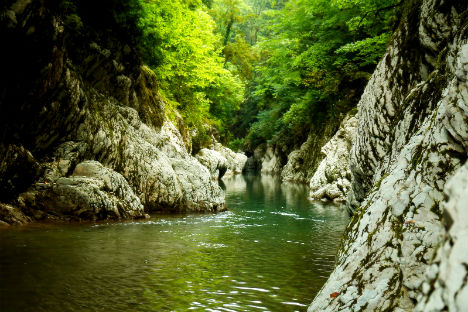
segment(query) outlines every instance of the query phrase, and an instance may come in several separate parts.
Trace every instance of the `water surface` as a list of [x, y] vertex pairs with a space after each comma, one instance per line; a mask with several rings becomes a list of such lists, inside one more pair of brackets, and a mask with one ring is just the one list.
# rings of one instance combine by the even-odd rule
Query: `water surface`
[[149, 220], [99, 224], [35, 225], [0, 230], [0, 311], [247, 311], [304, 311], [326, 280], [332, 270], [340, 238], [348, 220], [346, 212], [337, 206], [307, 201], [307, 188], [301, 185], [281, 184], [273, 177], [245, 177], [239, 176], [225, 181], [227, 206], [231, 211], [214, 215], [154, 216]]

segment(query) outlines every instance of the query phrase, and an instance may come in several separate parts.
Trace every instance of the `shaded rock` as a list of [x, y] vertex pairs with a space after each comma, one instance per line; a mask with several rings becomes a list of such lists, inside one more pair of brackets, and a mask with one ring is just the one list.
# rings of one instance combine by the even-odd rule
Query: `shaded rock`
[[0, 203], [0, 220], [4, 221], [3, 222], [3, 225], [18, 225], [25, 224], [31, 222], [31, 218], [27, 216], [17, 207], [11, 205]]
[[337, 133], [333, 137], [321, 150], [325, 157], [320, 164], [310, 181], [310, 198], [315, 199], [321, 199], [339, 201], [345, 201], [351, 182], [351, 174], [348, 163], [349, 153], [355, 130], [357, 126], [357, 118], [353, 116], [346, 117]]
[[208, 168], [212, 178], [213, 179], [217, 180], [222, 178], [226, 172], [228, 168], [228, 163], [227, 159], [218, 152], [214, 150], [203, 148], [199, 152], [195, 157], [201, 164]]
[[40, 172], [40, 165], [30, 152], [20, 145], [10, 145], [0, 144], [0, 200], [5, 201], [10, 200], [15, 197], [15, 195], [24, 190], [36, 179]]
[[86, 151], [87, 147], [86, 143], [80, 142], [69, 141], [64, 143], [60, 144], [54, 152], [52, 156], [46, 158], [41, 164], [44, 168], [44, 172], [41, 178], [43, 182], [53, 182], [62, 177], [72, 174], [73, 170], [78, 162], [82, 160]]
[[255, 149], [253, 153], [251, 151], [244, 166], [243, 171], [245, 173], [259, 173], [261, 172], [262, 164], [262, 158], [264, 154], [265, 150], [264, 149], [264, 145], [261, 145], [256, 148]]
[[287, 157], [287, 161], [281, 171], [281, 177], [282, 181], [309, 184], [312, 177], [315, 173], [324, 155], [321, 151], [321, 149], [331, 138], [335, 134], [339, 127], [342, 116], [335, 118], [330, 118], [325, 122], [311, 125], [310, 131], [306, 141], [297, 149], [290, 152]]
[[227, 177], [242, 173], [247, 161], [247, 156], [242, 153], [237, 153], [219, 143], [215, 143], [213, 149], [218, 152], [227, 160], [227, 170], [224, 176]]
[[283, 181], [289, 181], [293, 182], [304, 183], [307, 179], [308, 170], [304, 170], [304, 165], [305, 159], [310, 151], [311, 147], [311, 143], [314, 137], [309, 135], [307, 141], [302, 144], [300, 148], [289, 153], [288, 157], [288, 161], [286, 165], [282, 169], [281, 173], [281, 177]]
[[38, 210], [50, 214], [60, 216], [73, 216], [82, 219], [108, 219], [131, 218], [143, 217], [144, 213], [143, 206], [123, 176], [95, 161], [86, 161], [77, 165], [71, 177], [61, 177], [54, 182], [40, 183], [35, 184], [31, 189], [24, 193], [20, 194], [18, 201], [21, 202], [25, 210]]
[[[378, 65], [367, 86], [358, 105], [358, 126], [351, 150], [350, 165], [352, 180], [347, 205], [355, 212], [338, 253], [337, 265], [327, 282], [309, 307], [309, 311], [335, 311], [340, 310], [363, 311], [412, 311], [415, 307], [415, 302], [424, 300], [423, 284], [437, 250], [443, 241], [446, 231], [442, 223], [442, 205], [445, 183], [468, 158], [468, 58], [467, 5], [456, 1], [443, 2], [426, 0], [421, 3], [413, 3], [394, 36], [383, 59]], [[456, 281], [446, 288], [456, 288], [464, 292], [466, 280], [461, 284]], [[338, 298], [330, 298], [329, 294], [335, 292], [341, 293]], [[443, 300], [456, 300], [447, 297]]]

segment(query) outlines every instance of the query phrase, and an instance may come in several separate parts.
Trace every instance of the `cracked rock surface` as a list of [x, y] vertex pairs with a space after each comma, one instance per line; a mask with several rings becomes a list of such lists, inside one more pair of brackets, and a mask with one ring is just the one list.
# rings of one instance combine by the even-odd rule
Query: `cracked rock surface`
[[[307, 311], [413, 311], [417, 302], [419, 311], [440, 311], [447, 307], [454, 311], [463, 311], [466, 307], [466, 279], [449, 279], [455, 272], [466, 277], [466, 242], [459, 238], [467, 227], [461, 220], [447, 228], [447, 215], [458, 216], [465, 209], [456, 209], [467, 190], [458, 170], [466, 162], [468, 151], [468, 24], [466, 2], [426, 0], [414, 3], [394, 35], [385, 55], [372, 76], [358, 105], [358, 124], [350, 154], [351, 187], [346, 204], [354, 215], [345, 233], [341, 248], [338, 252], [336, 268]], [[447, 181], [452, 177], [461, 184], [456, 187]], [[336, 292], [338, 296], [329, 296]]]
[[222, 178], [225, 174], [227, 170], [227, 166], [228, 162], [227, 159], [218, 152], [214, 150], [204, 148], [199, 151], [195, 157], [202, 164], [207, 167], [211, 175], [212, 179], [217, 180]]
[[234, 175], [241, 174], [244, 168], [247, 161], [247, 157], [244, 153], [235, 152], [219, 143], [214, 143], [213, 149], [221, 154], [227, 161], [227, 170], [223, 177], [230, 177]]
[[[0, 5], [0, 11], [6, 12], [0, 19], [0, 30], [6, 42], [11, 42], [3, 51], [8, 55], [0, 60], [2, 85], [0, 96], [1, 110], [0, 153], [7, 156], [0, 159], [0, 203], [0, 219], [5, 223], [24, 223], [32, 220], [57, 219], [107, 219], [144, 217], [146, 212], [158, 211], [177, 212], [196, 211], [213, 212], [225, 209], [224, 194], [217, 182], [211, 179], [210, 171], [188, 152], [184, 126], [181, 120], [171, 122], [165, 115], [165, 103], [158, 92], [156, 76], [149, 68], [143, 65], [131, 43], [118, 29], [110, 33], [96, 25], [85, 25], [79, 38], [61, 16], [52, 2], [11, 0]], [[29, 56], [30, 51], [34, 51], [34, 57]]]
[[465, 163], [446, 184], [444, 191], [449, 200], [443, 203], [445, 226], [445, 233], [433, 265], [426, 272], [426, 279], [422, 286], [422, 292], [418, 297], [418, 304], [415, 311], [439, 311], [443, 310], [456, 311], [462, 311], [468, 307], [468, 286], [467, 282], [468, 276], [468, 211], [467, 207], [468, 199], [468, 163]]
[[310, 198], [320, 200], [332, 200], [336, 202], [342, 202], [346, 201], [346, 197], [350, 187], [351, 181], [351, 174], [348, 161], [349, 153], [357, 124], [357, 118], [354, 116], [347, 116], [343, 122], [340, 128], [330, 141], [322, 147], [321, 152], [326, 156], [319, 165], [316, 171], [310, 181]]

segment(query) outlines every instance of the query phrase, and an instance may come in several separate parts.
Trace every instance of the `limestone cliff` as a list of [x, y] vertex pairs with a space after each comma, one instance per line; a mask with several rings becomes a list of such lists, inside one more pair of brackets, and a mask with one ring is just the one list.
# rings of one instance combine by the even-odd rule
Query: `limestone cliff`
[[287, 162], [282, 169], [281, 174], [282, 181], [302, 183], [308, 184], [318, 168], [319, 165], [325, 156], [322, 151], [322, 147], [334, 136], [340, 124], [340, 120], [344, 117], [337, 116], [335, 119], [328, 118], [328, 120], [322, 124], [312, 125], [312, 127], [306, 141], [299, 148], [292, 151], [288, 154]]
[[466, 206], [468, 199], [468, 161], [464, 166], [458, 170], [445, 186], [444, 193], [449, 199], [443, 206], [445, 222], [445, 230], [442, 242], [437, 251], [437, 255], [432, 264], [426, 273], [426, 278], [421, 288], [422, 291], [417, 298], [418, 304], [414, 311], [436, 311], [440, 310], [461, 311], [468, 306], [468, 285], [467, 281], [468, 273], [467, 267], [468, 257], [468, 210]]
[[466, 309], [468, 265], [468, 247], [466, 243], [466, 202], [462, 202], [466, 195], [466, 163], [468, 151], [468, 7], [465, 1], [406, 1], [407, 13], [395, 33], [385, 55], [372, 76], [358, 105], [358, 124], [350, 154], [350, 165], [352, 180], [347, 205], [354, 213], [337, 256], [336, 268], [309, 308], [310, 311], [413, 311], [417, 304], [417, 311], [462, 311]]
[[212, 148], [216, 151], [220, 153], [227, 161], [227, 170], [224, 175], [224, 177], [230, 177], [234, 175], [241, 174], [244, 168], [247, 161], [247, 157], [244, 153], [236, 152], [226, 147], [219, 143], [215, 143]]
[[312, 125], [307, 140], [298, 147], [288, 145], [289, 138], [284, 138], [275, 143], [265, 143], [258, 146], [254, 151], [252, 157], [249, 158], [246, 165], [246, 169], [272, 175], [280, 175], [282, 181], [288, 182], [305, 183], [309, 183], [311, 179], [325, 155], [320, 150], [336, 132], [340, 124], [341, 117], [337, 116], [337, 118], [329, 118], [325, 122], [314, 125]]
[[321, 200], [332, 200], [336, 202], [344, 202], [350, 187], [351, 173], [349, 169], [348, 157], [357, 124], [357, 118], [349, 114], [342, 123], [341, 127], [329, 142], [323, 146], [321, 150], [325, 157], [321, 162], [310, 181], [310, 198]]
[[218, 211], [224, 209], [224, 195], [218, 184], [211, 179], [209, 170], [187, 152], [186, 139], [166, 116], [164, 102], [158, 92], [157, 79], [151, 70], [143, 65], [132, 45], [132, 41], [122, 28], [111, 23], [113, 16], [99, 15], [104, 12], [78, 11], [71, 14], [60, 1], [19, 0], [7, 1], [0, 6], [0, 28], [2, 36], [4, 56], [1, 61], [0, 119], [2, 126], [0, 134], [0, 202], [9, 203], [0, 205], [0, 218], [10, 223], [39, 219], [75, 218], [80, 219], [99, 219], [133, 217], [142, 217], [146, 211]]

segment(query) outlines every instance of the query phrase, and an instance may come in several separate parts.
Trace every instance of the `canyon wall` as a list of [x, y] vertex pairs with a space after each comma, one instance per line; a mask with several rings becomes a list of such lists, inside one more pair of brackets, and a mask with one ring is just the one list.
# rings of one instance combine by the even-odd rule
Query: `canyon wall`
[[[112, 24], [112, 17], [96, 12], [63, 13], [65, 2], [55, 1], [20, 0], [3, 2], [0, 8], [0, 28], [2, 35], [4, 55], [1, 60], [0, 120], [2, 125], [0, 132], [0, 223], [22, 223], [35, 220], [134, 218], [143, 217], [150, 212], [220, 211], [225, 209], [224, 194], [217, 182], [212, 180], [210, 170], [201, 164], [186, 148], [190, 145], [181, 119], [171, 121], [166, 116], [165, 103], [158, 91], [157, 78], [151, 70], [142, 64], [132, 40], [119, 25]], [[223, 150], [230, 158], [226, 165], [233, 171], [238, 171], [232, 155]]]
[[358, 105], [358, 122], [350, 152], [349, 165], [351, 173], [351, 185], [346, 204], [353, 216], [344, 236], [334, 271], [311, 305], [308, 311], [433, 311], [464, 311], [467, 305], [468, 247], [466, 243], [467, 184], [468, 128], [468, 7], [464, 1], [425, 0], [404, 2], [407, 12], [393, 37], [385, 55], [372, 76]]

